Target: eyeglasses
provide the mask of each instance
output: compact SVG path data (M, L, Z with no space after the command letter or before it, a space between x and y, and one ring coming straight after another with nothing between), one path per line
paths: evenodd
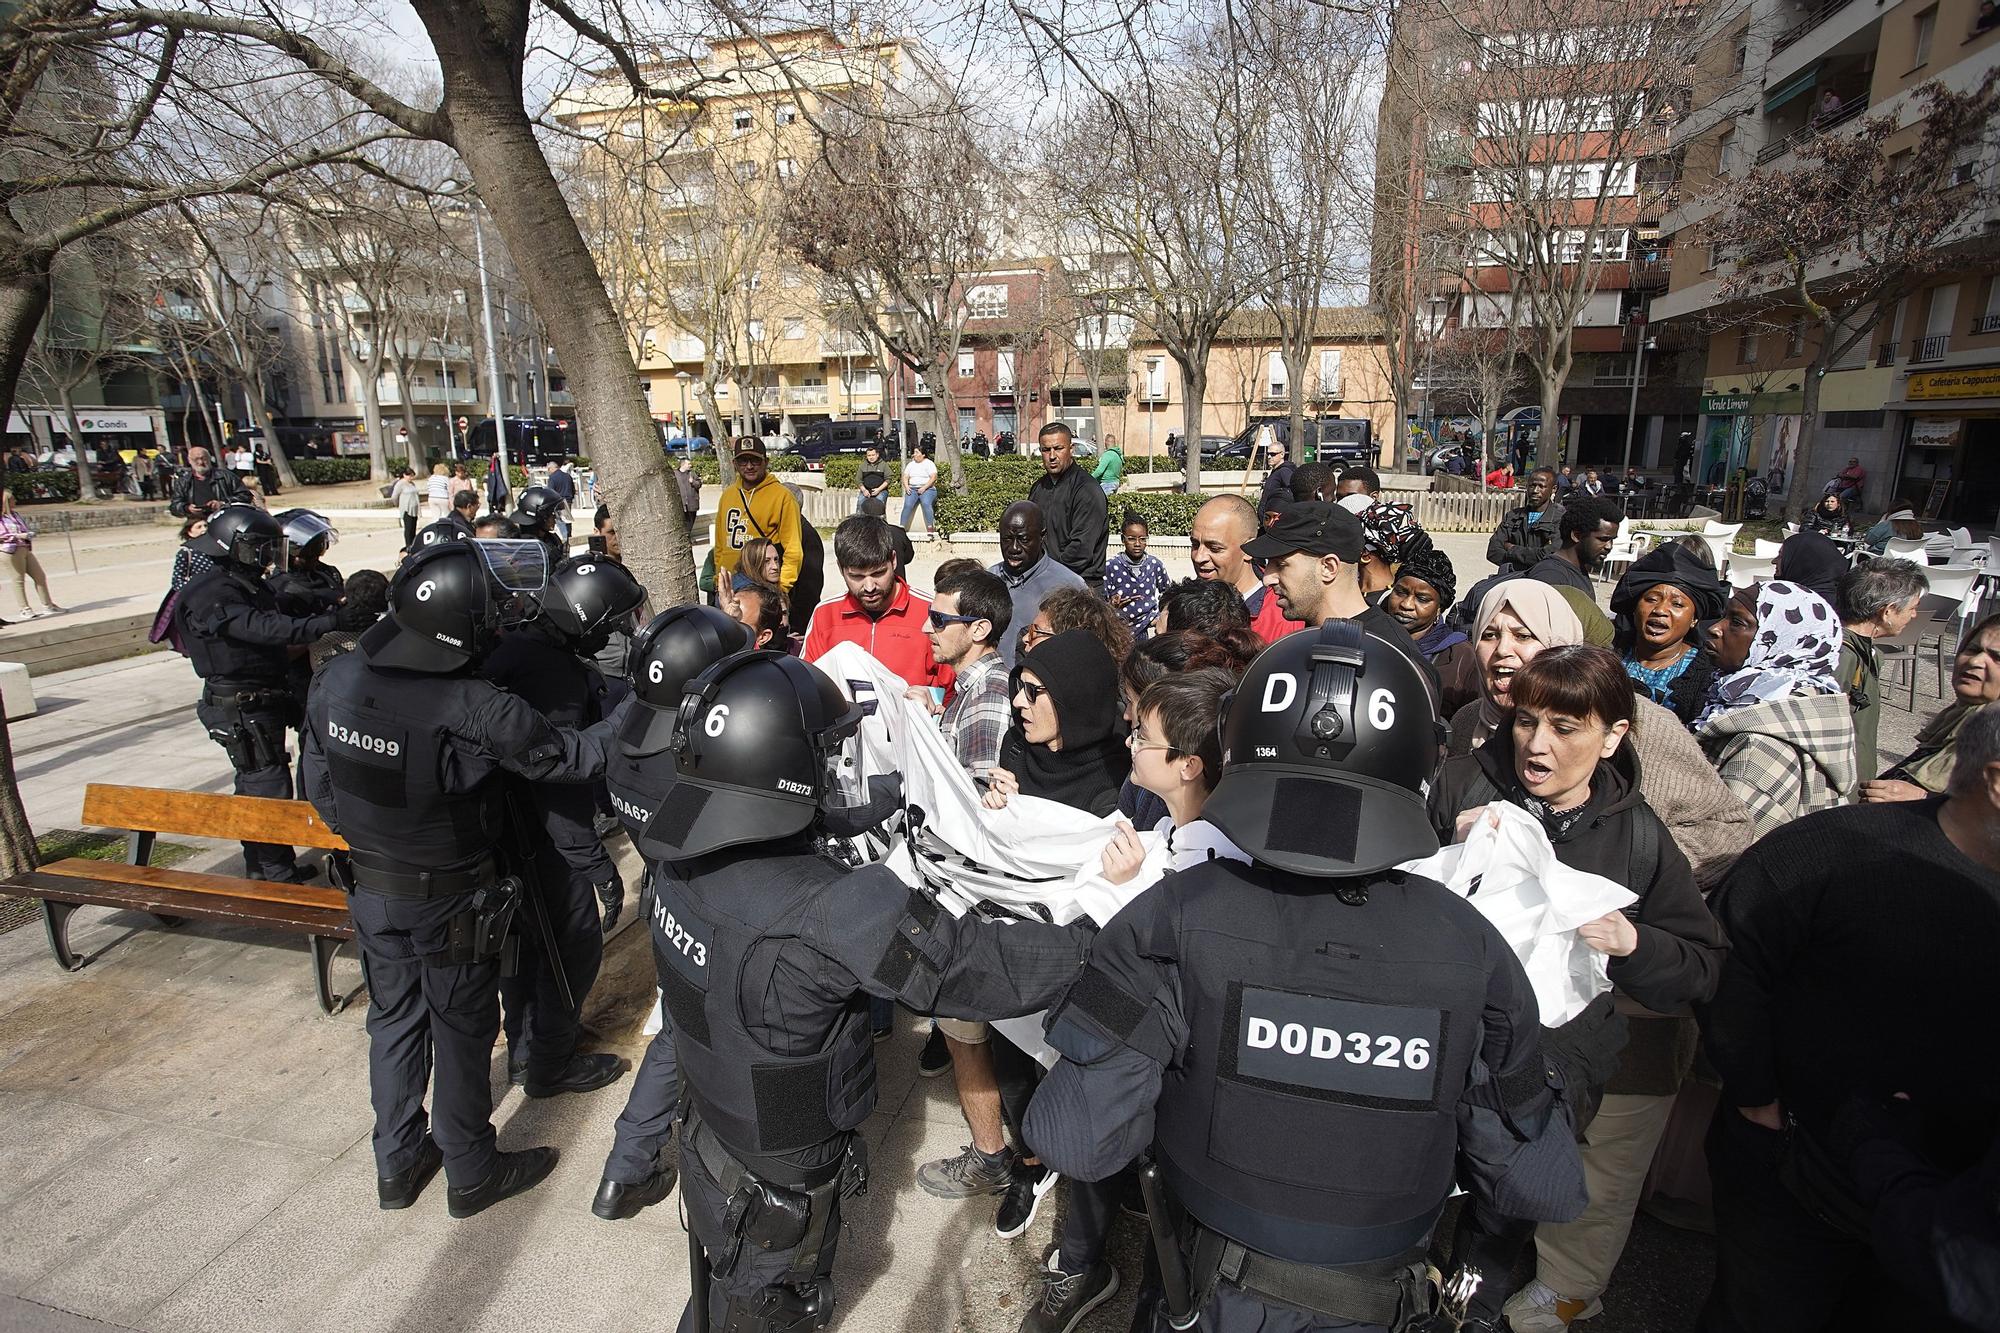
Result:
M1152 750L1174 751L1175 747L1165 743L1144 741L1141 733L1136 730L1128 734L1126 742L1129 750L1134 753L1141 753Z
M981 616L959 615L943 613L933 608L928 613L928 623L933 630L941 630L952 625L968 625L986 618Z
M1017 688L1016 694L1025 695L1031 706L1036 703L1049 692L1046 686L1037 683L1022 681Z
M1041 639L1053 636L1053 630L1045 630L1031 624L1022 629L1021 638L1023 646L1032 649Z

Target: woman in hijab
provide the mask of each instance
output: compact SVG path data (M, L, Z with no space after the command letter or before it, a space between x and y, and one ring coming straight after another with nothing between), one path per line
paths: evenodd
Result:
M1738 592L1708 635L1720 671L1694 729L1723 780L1751 810L1759 838L1801 815L1843 802L1857 781L1851 705L1835 676L1842 626L1832 607L1817 594L1790 582L1774 581Z
M1392 587L1399 567L1406 561L1433 549L1432 541L1417 523L1412 506L1402 502L1377 501L1359 514L1364 534L1364 550L1358 573L1361 592L1373 602Z
M1508 717L1511 676L1545 648L1584 642L1583 626L1568 602L1555 587L1530 579L1512 579L1492 587L1484 596L1473 620L1472 644L1479 669L1481 696L1477 702L1460 708L1452 718L1448 749L1451 755L1465 754L1483 744Z
M1821 596L1831 606L1837 606L1839 582L1849 572L1849 562L1838 546L1818 531L1801 531L1784 540L1774 563L1773 575L1775 579L1805 588Z
M1436 667L1441 687L1441 716L1448 718L1481 695L1481 668L1469 636L1444 619L1455 598L1456 578L1450 559L1442 551L1430 546L1402 561L1395 580L1379 605L1408 631L1420 653Z
M1113 813L1132 762L1122 726L1118 670L1110 652L1086 630L1072 629L1047 637L1022 654L1012 676L1012 699L1016 718L1002 743L998 766L990 772L985 805L1000 809L1014 793L1057 801L1100 817Z
M1609 602L1618 627L1614 645L1637 692L1689 725L1704 705L1716 666L1703 646L1699 625L1722 616L1726 594L1714 571L1685 546L1669 541L1637 560L1620 579Z

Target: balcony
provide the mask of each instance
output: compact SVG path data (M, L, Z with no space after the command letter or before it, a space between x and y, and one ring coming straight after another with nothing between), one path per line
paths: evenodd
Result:
M705 354L705 347L701 339L677 337L669 340L666 346L667 359L678 362L692 362L703 361Z
M1974 336L1985 334L2000 333L2000 312L1996 312L1975 317L1971 331Z
M1943 359L1948 349L1950 339L1948 334L1938 334L1914 339L1909 360L1913 364L1935 362Z
M1757 165L1762 166L1778 159L1818 135L1854 119L1867 110L1869 96L1865 91L1851 96L1835 110L1818 115L1794 132L1760 150L1755 159Z
M996 383L992 391L993 396L1012 396L1016 393L1015 382L1012 378L1003 378Z
M1663 290L1669 283L1671 272L1671 255L1654 253L1649 255L1636 255L1630 261L1630 286L1635 290Z
M550 390L547 395L547 403L550 408L563 407L575 408L576 401L574 393L567 390Z
M785 387L783 391L783 404L788 407L815 407L826 406L829 401L828 387L824 385L797 385Z
M820 356L827 357L861 356L870 354L870 349L866 341L861 335L852 333L831 332L822 334L818 340Z
M1879 347L1876 362L1877 368L1886 368L1891 366L1895 363L1896 346L1895 342L1884 342Z
M472 388L445 387L424 385L414 385L409 388L407 402L413 406L438 405L468 405L477 401L477 391ZM392 382L383 385L378 392L378 405L384 408L404 406L405 400L399 388Z
M1783 51L1823 24L1847 6L1853 0L1821 0L1819 4L1815 5L1802 20L1779 34L1773 39L1771 51L1773 55Z

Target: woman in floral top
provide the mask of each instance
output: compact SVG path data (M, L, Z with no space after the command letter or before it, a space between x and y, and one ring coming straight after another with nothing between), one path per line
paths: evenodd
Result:
M1114 556L1105 563L1104 593L1126 624L1131 627L1136 642L1143 642L1151 635L1153 623L1159 612L1160 596L1171 584L1161 560L1147 553L1149 527L1136 513L1128 512L1121 528L1122 557Z

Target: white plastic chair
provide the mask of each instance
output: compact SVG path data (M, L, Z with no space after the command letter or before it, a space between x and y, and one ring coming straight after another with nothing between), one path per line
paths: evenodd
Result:
M1743 524L1725 524L1709 520L1704 525L1701 535L1707 543L1718 575L1726 577L1733 554L1733 543Z
M1891 538L1886 542L1884 553L1888 557L1910 560L1922 565L1928 564L1928 543L1923 539L1911 539Z
M1627 518L1620 520L1614 541L1606 556L1602 570L1603 578L1610 579L1617 576L1612 566L1618 566L1620 572L1645 552L1646 539L1634 534L1635 520Z
M1942 661L1948 641L1954 652L1977 607L1977 599L1972 595L1981 571L1972 565L1944 565L1926 570L1930 590L1919 604L1917 657L1927 645L1932 649L1936 663L1936 684L1939 697L1943 697L1944 675Z
M1731 559L1727 579L1732 586L1741 589L1772 579L1775 574L1776 558L1736 554Z
M1783 543L1757 537L1754 541L1754 556L1759 559L1774 559L1779 553ZM1796 532L1796 525L1788 525L1788 535Z

